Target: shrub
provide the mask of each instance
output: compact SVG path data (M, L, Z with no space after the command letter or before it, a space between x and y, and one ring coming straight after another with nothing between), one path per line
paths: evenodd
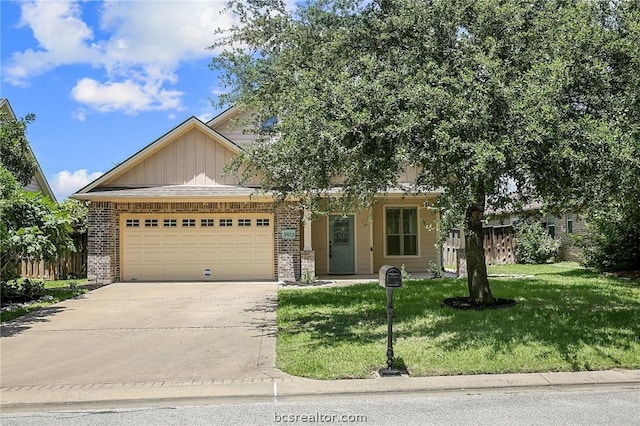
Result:
M43 281L38 280L24 279L23 281L13 280L2 281L0 284L2 298L21 298L36 299L42 296L46 293L45 289L45 285Z
M640 207L632 206L624 209L619 208L593 214L587 228L587 233L579 239L578 244L583 250L583 266L590 267L600 271L615 271L640 269Z
M557 240L553 239L539 223L526 221L519 224L515 227L516 242L515 253L516 262L524 264L541 264L551 262L557 257L560 244Z
M21 291L22 295L31 299L35 299L40 297L45 294L45 285L43 281L37 280L26 279L22 282Z
M2 299L10 298L15 297L19 297L21 289L20 284L15 280L4 280L0 282L0 295Z

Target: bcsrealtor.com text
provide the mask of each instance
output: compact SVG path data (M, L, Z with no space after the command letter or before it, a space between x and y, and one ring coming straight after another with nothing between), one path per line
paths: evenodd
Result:
M274 423L368 423L367 415L351 414L321 413L317 413L293 414L286 414L274 413Z

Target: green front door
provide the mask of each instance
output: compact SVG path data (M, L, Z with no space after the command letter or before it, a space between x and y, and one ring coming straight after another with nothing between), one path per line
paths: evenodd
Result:
M329 216L329 274L355 274L354 249L354 215L346 216Z

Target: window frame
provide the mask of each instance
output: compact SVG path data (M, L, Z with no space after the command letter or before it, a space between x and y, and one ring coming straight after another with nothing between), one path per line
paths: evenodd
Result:
M385 205L383 208L384 215L383 220L383 228L384 258L421 258L421 250L420 243L421 239L420 230L420 210L418 205ZM415 232L416 240L416 254L405 254L404 245L404 236L413 235L415 234L404 234L402 227L403 215L402 211L411 209L416 211L416 234ZM400 233L390 235L398 235L400 239L400 250L401 254L389 254L388 249L388 241L387 224L388 210L391 209L400 209L399 229Z

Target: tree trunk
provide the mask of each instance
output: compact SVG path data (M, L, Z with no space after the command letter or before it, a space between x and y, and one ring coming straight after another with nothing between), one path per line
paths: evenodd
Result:
M465 244L467 267L467 280L469 292L469 299L472 304L490 304L495 300L491 293L487 276L487 271L483 243L483 225L482 221L485 207L485 194L483 189L478 189L475 201L468 206L465 216L466 229L465 238Z

